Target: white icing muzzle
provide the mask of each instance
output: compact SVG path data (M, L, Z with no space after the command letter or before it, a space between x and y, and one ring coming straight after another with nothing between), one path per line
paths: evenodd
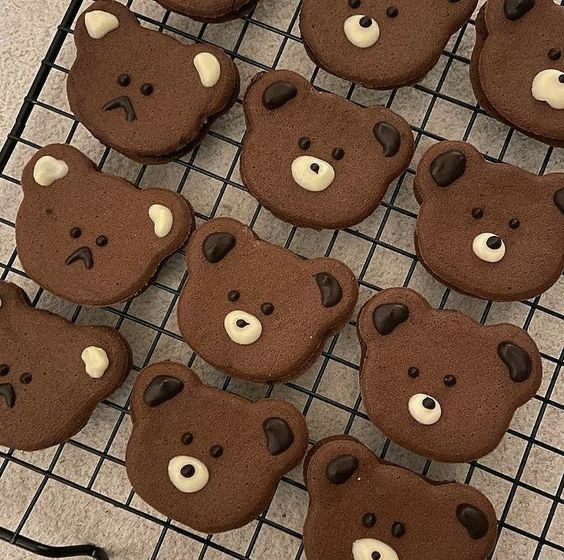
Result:
M301 187L309 191L316 192L322 191L329 187L335 178L335 173L334 169L330 164L323 160L309 156L300 156L293 161L292 166L292 175L295 182Z
M411 415L418 423L425 425L431 425L437 422L441 418L442 412L441 407L438 401L432 397L426 394L419 393L414 395L409 399L408 408Z
M262 331L262 324L256 317L242 310L234 310L226 315L224 322L224 327L231 340L240 345L249 345L255 342L260 338Z
M387 544L376 539L367 538L365 539L359 539L353 543L352 552L354 560L372 560L376 559L381 560L400 560L394 549Z
M373 19L365 15L356 15L348 18L344 24L344 31L350 43L359 48L368 48L372 46L378 41L380 34L380 29L378 23Z
M154 204L150 206L148 214L154 225L154 232L157 237L162 238L167 236L173 228L173 215L168 207L158 204Z
M472 247L473 251L477 257L484 261L492 263L499 262L505 255L505 244L501 238L492 233L481 233L474 238Z
M109 365L109 359L104 349L94 346L86 347L81 354L81 358L85 365L86 372L91 378L98 379L102 377L106 371Z
M553 109L564 109L564 72L554 69L547 69L538 73L535 77L532 84L532 95L537 100L547 102Z
M188 456L177 456L170 460L168 467L168 474L171 481L178 490L184 493L195 493L203 489L207 484L209 480L209 472L205 464L201 461L195 458Z
M49 186L55 181L63 178L68 174L69 168L65 161L57 159L51 156L43 156L37 160L34 166L33 175L35 182L42 186Z
M94 10L85 14L84 20L87 31L90 37L94 39L101 39L110 32L118 28L119 26L119 21L117 17L110 13L99 10Z

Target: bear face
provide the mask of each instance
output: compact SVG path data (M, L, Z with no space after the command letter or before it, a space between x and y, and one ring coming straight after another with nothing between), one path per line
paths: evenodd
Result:
M77 117L92 134L102 142L133 159L145 163L158 163L167 161L188 151L198 142L217 116L229 109L238 95L239 75L233 61L220 49L207 45L185 45L170 36L142 27L134 15L123 5L112 0L98 0L78 18L75 34L77 57L70 71L67 86L70 107Z
M500 300L517 300L538 296L558 280L564 267L564 174L551 174L539 177L511 165L487 163L473 146L460 142L442 142L433 146L420 160L414 183L416 197L421 205L416 227L416 247L420 260L432 274L445 284L459 291L487 299Z
M384 107L361 107L337 95L317 92L306 79L292 71L283 70L260 74L254 79L246 94L244 105L247 123L247 131L244 138L241 159L241 174L246 187L267 209L280 218L296 225L315 228L345 228L359 223L375 210L391 182L406 170L414 152L413 134L405 120Z
M233 219L219 217L199 227L187 248L188 279L181 293L178 308L178 326L189 346L211 365L233 376L258 382L276 382L299 375L318 357L327 338L341 329L350 318L358 297L358 289L355 277L348 267L336 259L322 258L304 260L290 251L261 240L248 227Z
M187 16L198 21L210 23L214 23L226 21L241 17L252 10L256 5L258 0L157 0L164 8Z
M280 478L300 462L307 448L308 432L304 417L293 405L277 399L264 399L254 403L238 396L203 384L193 372L181 364L165 362L146 367L136 379L131 404L133 430L126 452L127 474L135 490L144 500L163 514L204 533L216 533L238 528L251 521L267 507L273 496Z
M97 171L94 163L76 149L67 145L50 145L38 151L24 169L22 177L23 198L16 220L16 239L19 257L26 272L35 282L57 295L75 303L94 306L110 305L133 297L148 285L163 261L186 242L194 224L191 206L181 195L162 189L138 189L126 181Z
M0 281L0 445L26 451L40 450L62 442L76 434L87 422L97 404L108 396L121 385L131 368L131 358L129 346L116 330L106 327L78 326L61 317L46 311L32 308L25 292L14 284Z
M475 94L482 106L493 116L540 140L558 146L564 146L564 8L550 0L489 0L482 8L476 22L477 40L472 56L470 76ZM525 50L522 45L529 45Z
M494 547L496 536L496 523L495 511L486 497L474 488L458 483L436 483L403 468L381 461L366 447L354 438L337 436L320 441L310 452L305 461L305 479L310 498L310 503L304 529L304 549L309 560L485 560Z
M505 434L515 410L534 396L542 381L542 368L540 354L534 342L525 331L511 324L483 326L459 311L433 309L417 292L404 288L394 288L382 291L366 303L359 316L358 331L362 349L360 381L364 405L372 422L391 439L404 447L429 458L445 462L465 462L480 458L495 449Z
M329 7L325 0L304 0L300 18L300 28L306 49L314 62L330 73L370 88L379 89L389 89L412 84L422 79L437 62L450 37L470 17L477 5L477 0L421 0L415 3L411 0L334 0Z

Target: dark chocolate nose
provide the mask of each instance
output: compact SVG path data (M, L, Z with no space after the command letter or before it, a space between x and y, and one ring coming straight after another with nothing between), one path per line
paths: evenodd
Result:
M320 168L320 166L318 164L314 163L310 165L310 169L315 173L317 174L319 172Z
M14 390L12 384L8 383L0 384L0 397L3 397L6 404L8 408L13 408L14 404L15 404L16 398Z
M502 245L502 241L499 237L495 236L490 236L486 242L487 245L490 249L495 250L499 249Z
M378 551L374 551L371 555L372 560L379 560L381 559L381 555Z
M427 397L423 399L422 403L423 407L429 410L433 410L436 406L436 403L434 399L429 397Z
M81 247L75 251L66 259L65 264L70 265L77 261L82 261L87 269L91 269L94 263L93 260L93 256L90 248L86 247Z
M373 19L368 16L363 16L360 20L359 22L360 26L364 28L369 28L372 24Z
M195 473L195 468L192 464L188 464L181 468L181 475L186 478L191 478Z
M107 102L103 107L103 111L109 111L121 108L125 109L127 123L136 120L136 114L130 99L128 96L121 96Z
M560 83L564 83L564 73L562 73L559 77L559 81Z
M250 324L246 321L242 319L238 319L236 322L237 327L242 328L244 328Z

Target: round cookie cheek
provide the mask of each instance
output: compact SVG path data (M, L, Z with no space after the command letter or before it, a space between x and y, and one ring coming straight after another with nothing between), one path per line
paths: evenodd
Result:
M109 359L106 352L101 348L94 346L89 346L83 350L81 357L85 365L85 369L87 374L94 379L98 379L102 377L106 371L109 365Z
M350 43L359 48L368 48L374 45L378 40L380 36L380 29L378 23L367 15L356 15L348 18L344 24L344 31Z
M354 560L372 560L376 559L381 560L400 560L394 549L385 543L376 539L368 539L360 539L354 542L352 548L352 552Z
M184 493L196 493L203 489L207 484L209 480L209 472L205 464L201 461L195 458L188 456L177 456L170 460L168 467L168 475L173 485L180 491Z
M293 161L291 169L293 179L298 185L306 190L314 192L321 192L331 185L335 177L335 170L331 165L323 160L309 156L300 156Z
M505 255L506 250L505 245L502 239L492 233L481 233L474 238L472 246L473 251L477 257L486 262L495 263L500 261Z
M262 324L256 317L242 310L234 310L227 314L224 320L224 327L230 339L234 342L241 345L248 345L252 344L258 340L262 333Z
M440 420L442 413L441 407L438 401L432 397L426 394L419 393L414 395L409 399L408 408L411 415L418 423L425 425L430 425L434 424Z
M537 74L534 79L532 85L532 95L536 100L545 102L554 109L560 110L564 109L564 73L555 69L545 69Z

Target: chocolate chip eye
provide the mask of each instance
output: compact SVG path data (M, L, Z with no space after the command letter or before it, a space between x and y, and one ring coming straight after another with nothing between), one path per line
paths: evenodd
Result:
M362 518L363 527L370 528L376 525L376 517L374 513L365 513Z
M240 293L236 290L231 290L228 294L228 299L230 302L234 302L238 301L240 297Z
M345 154L344 150L341 148L335 148L332 153L332 155L333 159L338 160L340 160L344 158Z
M81 235L82 234L81 229L77 227L74 227L70 230L70 234L71 238L76 239L78 239Z
M97 236L96 243L99 247L103 247L107 245L108 243L108 239L106 236L102 235L98 237Z
M182 444L186 445L190 445L193 441L193 437L192 433L188 432L186 432L181 436L181 440Z
M400 522L394 522L391 530L393 537L397 538L401 538L405 533L405 526Z
M446 387L453 387L456 383L457 381L455 376L453 375L446 375L443 380Z
M24 372L20 377L20 382L25 385L31 383L32 379L32 374L28 372Z
M298 146L304 151L309 149L311 145L311 141L306 137L301 137L298 142Z
M414 379L418 377L419 377L420 372L419 372L418 368L414 367L410 367L408 370L408 375L409 377Z
M118 78L118 84L121 86L125 87L129 85L131 81L130 76L127 74L121 74Z
M520 224L520 221L517 219L511 219L509 222L509 226L511 229L515 229L519 228Z
M4 376L8 374L10 371L10 369L8 365L6 364L0 364L0 376Z
M556 61L560 59L561 57L561 50L557 48L551 48L548 52L548 56L551 60Z
M210 450L210 455L214 458L218 458L222 456L223 454L223 447L219 445L214 445Z
M480 208L474 208L471 213L473 218L476 219L480 219L483 217L484 213L482 209Z
M390 6L386 11L386 15L391 18L393 18L397 17L399 13L398 9L394 6Z
M263 303L261 307L261 309L262 313L266 315L270 315L274 312L274 308L273 304L269 303Z
M355 9L359 8L361 4L361 0L349 0L349 6L354 9Z
M154 90L153 85L149 84L150 83L146 83L141 86L141 93L146 96L150 95L152 94Z

